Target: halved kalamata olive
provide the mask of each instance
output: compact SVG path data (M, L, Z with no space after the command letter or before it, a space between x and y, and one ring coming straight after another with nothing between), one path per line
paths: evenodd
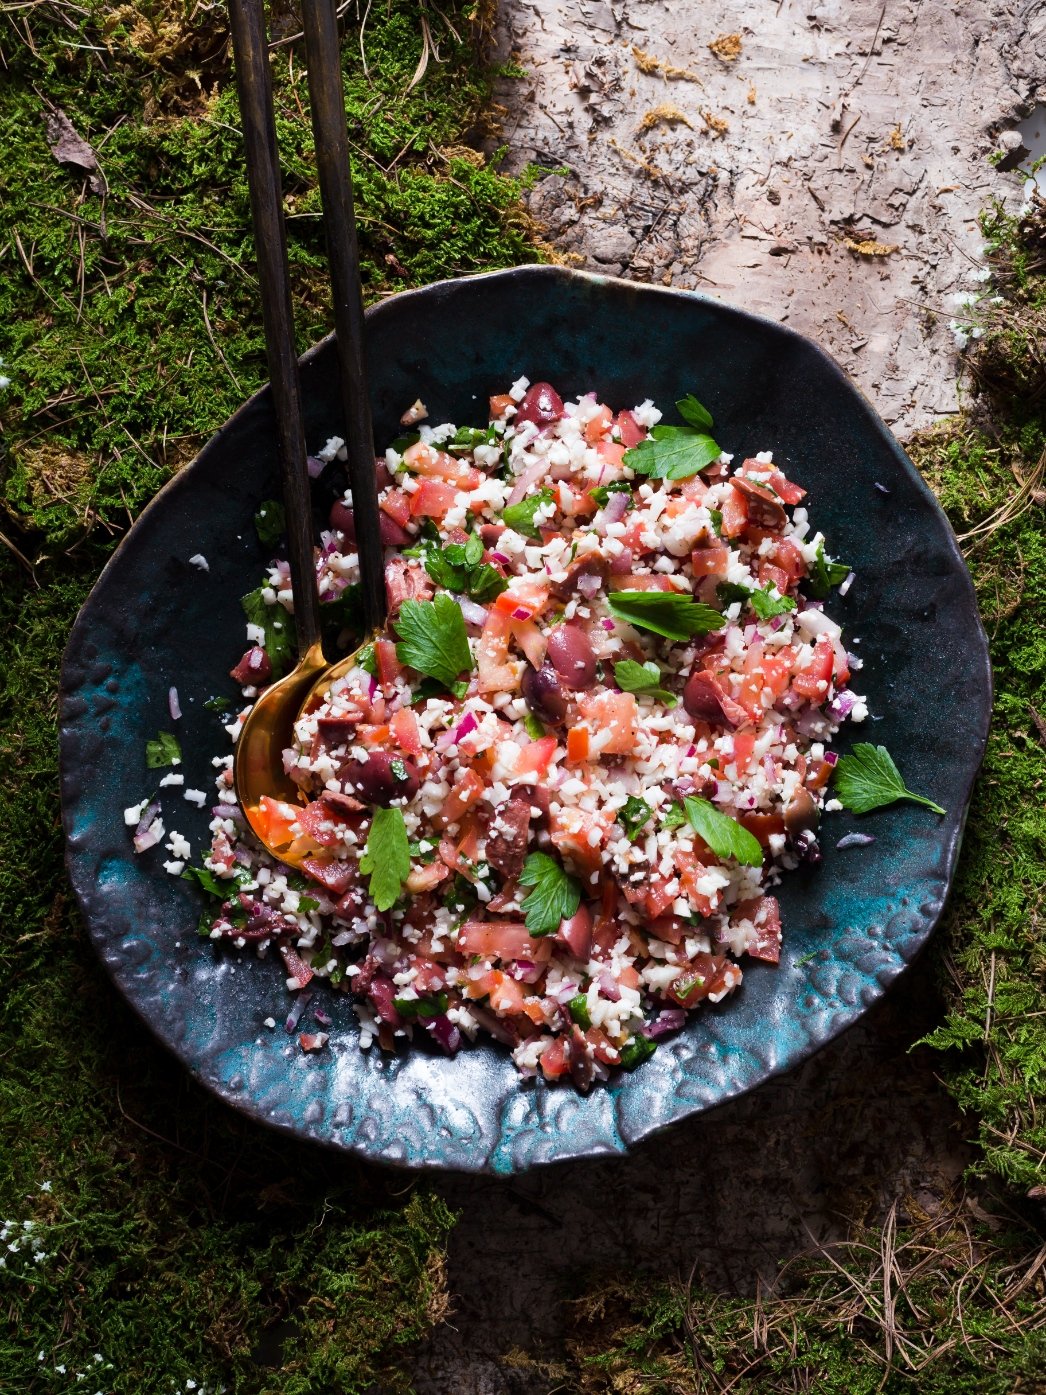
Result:
M357 542L354 509L339 500L332 505L329 518L331 527L343 533L346 540L353 543ZM413 541L411 535L383 511L378 514L381 543L386 546L404 546Z
M816 831L819 820L819 810L815 800L805 787L798 786L785 808L783 817L786 831L794 837L803 833Z
M733 476L730 481L731 485L745 495L748 501L749 520L756 526L774 531L783 529L787 521L787 516L783 507L766 488L741 477Z
M411 762L384 752L372 752L362 761L355 761L341 767L339 777L350 792L367 804L389 806L394 799L411 799L416 795L420 783L418 774Z
M537 382L529 388L518 407L514 422L517 425L528 420L540 427L545 427L562 418L564 411L562 399L552 386L546 382Z
M375 472L377 488L379 492L391 486L393 482L393 477L388 467L384 457L376 457L375 464Z
M561 677L566 686L575 690L582 690L591 687L596 677L597 661L590 638L575 625L564 623L554 627L549 635L546 653L549 660Z
M724 693L713 675L704 670L700 670L691 675L684 688L683 697L684 706L689 715L697 720L716 725L735 727L745 719L746 714L742 708Z
M567 713L568 699L563 690L562 680L552 665L545 663L538 671L528 665L523 674L521 682L521 691L529 709L540 720L553 725L563 721Z

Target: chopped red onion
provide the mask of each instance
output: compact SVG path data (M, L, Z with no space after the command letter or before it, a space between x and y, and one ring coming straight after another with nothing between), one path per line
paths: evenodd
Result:
M531 619L531 611L527 608L523 606L516 606L511 613L511 618L518 621L526 621Z
M307 465L308 475L310 479L316 479L321 475L329 462L318 457L312 456L307 456Z
M808 706L800 714L796 722L796 729L802 736L821 738L827 734L827 730L829 718L814 706Z
M615 622L609 618L605 618L600 622L602 627L608 632L612 632L615 628Z
M684 1026L686 1021L686 1013L683 1009L674 1008L661 1011L656 1018L646 1024L640 1029L643 1036L655 1040Z
M612 575L627 575L631 570L634 560L633 550L624 547L621 552L612 558L609 569Z
M776 615L770 618L769 624L771 631L776 632L783 626L785 619L784 615Z
M684 758L691 758L695 756L697 752L696 745L691 744L686 751Z
M179 721L182 715L177 688L173 686L169 687L168 701L169 711L172 721Z
M870 845L876 841L873 835L858 833L854 832L846 835L836 843L836 849L843 849Z
M830 766L833 767L837 764L839 757L837 752L833 751L826 751L824 758L825 762Z
M889 488L877 481L874 484L875 489L885 496L889 496L892 492Z
M458 742L465 736L478 728L478 722L473 712L469 711L454 730L451 737L451 744Z
M841 721L849 715L857 701L856 695L848 689L843 688L839 691L825 709L826 715L836 722Z
M591 600L598 594L602 587L603 581L602 575L598 573L583 573L577 577L577 589L586 599Z
M855 572L850 571L837 590L840 596L845 596L851 587L855 578Z
M443 1050L453 1056L460 1049L462 1042L462 1035L458 1027L445 1014L427 1021L423 1024L426 1030Z
M307 991L298 994L289 1012L285 1022L285 1030L289 1033L293 1033L313 995Z
M593 531L601 536L605 536L608 524L620 522L628 510L630 499L630 493L623 491L615 491L609 495L607 502L600 512L594 525Z
M492 551L489 555L491 561L507 566L511 564L511 560L509 556L499 551Z
M160 817L161 807L158 801L150 803L144 812L136 828L133 838L133 845L136 853L141 853L160 843L164 830Z
M462 615L466 623L481 626L485 623L488 613L485 608L473 601L463 597L459 603Z
M322 1026L330 1026L332 1022L331 1017L319 1007L314 1010L314 1019Z
M603 970L596 981L601 995L611 1002L618 1002L622 999L620 989L609 970Z

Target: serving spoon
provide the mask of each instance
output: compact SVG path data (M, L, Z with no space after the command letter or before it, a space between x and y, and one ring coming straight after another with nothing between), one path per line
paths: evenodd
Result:
M292 742L294 724L304 705L353 665L358 650L332 667L323 650L302 403L295 342L270 69L262 0L230 0L231 30L244 139L267 357L274 408L299 661L290 673L265 689L244 721L235 747L234 784L243 812L256 836L282 862L300 862L293 849L271 841L264 798L295 802L300 792L283 768L282 753ZM360 569L363 619L368 640L385 626L386 604L371 415L366 375L363 307L334 0L302 0L309 92L331 280L341 400Z

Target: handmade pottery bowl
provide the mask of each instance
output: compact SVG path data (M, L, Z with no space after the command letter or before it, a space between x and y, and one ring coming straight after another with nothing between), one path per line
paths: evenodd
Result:
M374 417L378 445L397 436L400 413L420 396L432 422L485 423L487 398L521 376L551 381L564 397L591 390L617 408L651 398L664 409L691 390L714 412L717 440L740 457L765 449L809 492L810 518L857 574L850 591L828 603L865 663L859 679L874 719L842 737L886 744L910 785L947 807L943 819L913 805L825 821L823 864L788 877L780 889L785 945L779 967L746 962L743 988L721 1005L703 1008L641 1068L581 1097L570 1088L520 1079L505 1049L489 1040L448 1059L423 1048L395 1056L359 1051L351 1001L330 991L328 1048L306 1056L281 1026L289 1004L281 962L214 946L196 935L200 904L192 887L162 871L162 848L136 858L122 813L157 784L144 762L145 741L169 726L168 688L177 685L184 715L178 726L187 785L210 788L213 756L230 748L207 698L238 695L227 673L244 648L241 596L257 586L266 557L252 525L258 503L277 492L273 418L267 388L251 399L144 511L110 561L76 622L66 653L61 698L62 788L69 872L95 945L116 986L157 1036L207 1088L262 1123L372 1159L409 1166L510 1173L553 1161L621 1152L657 1130L739 1094L800 1062L856 1020L909 964L937 924L954 871L969 797L986 738L991 694L990 664L972 586L951 531L930 492L870 406L822 350L792 331L708 298L549 267L527 267L429 286L385 301L367 314ZM334 343L327 338L301 360L308 444L313 451L339 430ZM174 797L165 801L166 824L188 837L197 858L208 842L208 813ZM835 842L855 827L876 837L869 846L836 850Z

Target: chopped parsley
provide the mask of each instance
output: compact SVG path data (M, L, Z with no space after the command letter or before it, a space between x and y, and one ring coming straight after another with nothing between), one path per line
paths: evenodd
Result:
M181 763L182 755L180 745L176 737L172 733L161 731L157 734L156 739L147 741L145 753L147 768L154 769L176 765Z
M759 589L749 588L737 583L723 582L717 585L716 590L717 597L725 606L737 601L750 604L759 619L764 620L792 611L797 607L793 598L772 596L770 586Z
M605 486L597 486L589 491L590 496L600 508L605 507L611 495L618 492L632 494L632 483L620 479ZM630 499L629 507L634 507L634 500Z
M687 820L692 828L718 857L734 859L743 865L758 867L763 863L763 849L757 839L732 818L720 812L706 799L695 796L687 796L683 802Z
M407 1020L420 1019L429 1019L440 1016L447 1011L448 995L444 992L414 998L400 997L393 998L393 1004L400 1016Z
M262 645L272 665L274 679L282 677L289 669L293 648L293 627L287 612L278 604L268 605L263 596L263 586L241 598L241 606L249 622L263 631Z
M617 813L616 821L622 825L630 842L635 842L644 826L648 823L653 814L651 807L641 798L634 796L628 796L624 805Z
M275 500L267 500L262 503L255 515L254 521L259 540L264 546L273 547L284 533L286 528L285 511L282 502Z
M552 489L545 487L533 495L503 510L502 519L507 527L518 533L536 540L541 540L541 535L534 516L538 510L555 501Z
M712 426L712 416L691 393L676 403L680 415L688 424L684 426L659 425L652 427L649 437L624 453L624 464L636 473L657 479L677 480L691 477L719 458L722 449L707 432Z
M809 579L809 588L815 599L826 599L832 588L841 584L852 570L848 564L831 560L825 553L823 538L818 544Z
M581 901L581 884L549 855L541 852L528 854L519 881L521 886L532 888L521 904L528 929L533 936L545 936L556 932L564 919L568 919L576 913Z
M445 590L468 596L479 603L485 603L494 599L507 588L508 582L495 567L483 561L485 547L477 534L471 534L466 542L443 545L435 541L424 541L410 552L422 559L428 574L437 585Z

